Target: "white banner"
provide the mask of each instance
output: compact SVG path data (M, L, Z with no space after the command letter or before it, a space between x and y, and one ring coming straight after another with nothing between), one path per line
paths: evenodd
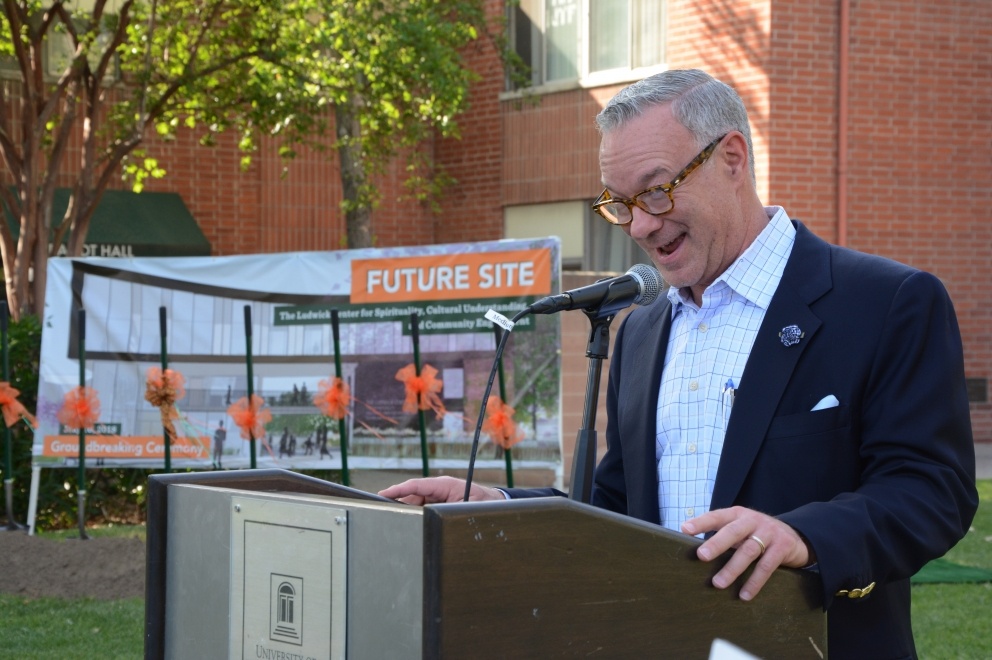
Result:
M335 376L335 345L330 317L338 314L340 367L353 399L347 420L348 469L421 467L418 414L402 412L405 390L395 373L415 361L411 314L417 313L420 365L437 368L445 416L427 412L430 467L465 467L496 345L490 309L510 318L537 298L559 291L561 246L556 238L399 248L219 257L50 259L42 340L34 466L65 467L78 465L78 433L56 419L67 393L80 384L82 354L85 384L97 391L101 412L98 423L86 433L86 464L158 468L164 465L165 449L160 411L145 400L147 370L162 361L161 307L165 308L165 351L169 368L183 374L187 394L176 403L180 414L170 452L173 468L249 467L250 447L228 413L228 406L248 393L248 363L245 308L250 309L252 392L262 397L273 418L255 444L258 466L297 469L341 469L338 421L323 416L312 401L321 383ZM513 448L514 467L556 467L560 462L560 330L557 316L524 317L515 325L503 359L507 403L519 407L515 417L525 439ZM483 436L477 466L503 467L501 452ZM85 312L84 342L76 329L80 309Z

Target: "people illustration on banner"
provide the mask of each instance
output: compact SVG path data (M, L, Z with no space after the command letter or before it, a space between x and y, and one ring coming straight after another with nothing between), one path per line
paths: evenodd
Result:
M213 435L213 465L214 469L222 469L222 458L224 450L224 444L226 440L227 432L224 426L224 421L220 420L216 429Z

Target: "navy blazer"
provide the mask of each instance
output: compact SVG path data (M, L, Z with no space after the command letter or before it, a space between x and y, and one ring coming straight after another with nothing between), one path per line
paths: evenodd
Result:
M941 556L965 534L976 511L975 462L960 335L950 298L936 277L899 263L827 244L796 221L797 237L781 281L758 332L735 397L714 486L711 509L740 505L778 517L807 538L816 553L828 617L828 653L835 658L889 658L916 657L911 628L909 578L931 559ZM607 393L607 451L595 470L593 505L659 524L655 413L671 321L671 304L662 301L630 312L617 333ZM797 326L804 334L798 343L786 346L779 334L786 326ZM837 407L811 412L816 403L832 393L840 402Z

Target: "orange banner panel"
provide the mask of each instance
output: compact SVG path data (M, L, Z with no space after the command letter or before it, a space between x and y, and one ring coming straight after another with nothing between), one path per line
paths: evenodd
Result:
M448 254L432 256L371 259L356 259L351 262L352 289L351 303L390 303L410 301L466 299L549 295L551 286L551 249L542 249L499 252Z
M124 459L165 459L165 449L163 436L127 436L105 435L86 435L85 455L87 459L107 458ZM170 447L170 457L177 459L209 459L210 439L206 436L197 438L181 437L173 442ZM44 437L42 456L74 458L79 456L79 435L55 435Z

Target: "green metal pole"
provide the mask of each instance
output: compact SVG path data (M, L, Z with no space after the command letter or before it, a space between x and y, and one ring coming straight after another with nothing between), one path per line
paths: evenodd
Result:
M86 432L82 424L78 430L79 445L78 452L77 501L77 516L80 539L88 539L85 529L86 488L85 479L85 452ZM79 309L77 319L77 326L79 361L79 378L80 388L85 388L86 383L85 376L85 309Z
M13 475L12 442L11 430L4 421L5 450L4 463L4 486L5 490L7 523L5 529L11 531L23 530L28 528L17 522L14 517L13 506L13 486L14 482ZM0 330L2 336L3 381L10 383L9 357L8 319L9 313L7 301L0 301Z
M345 418L338 419L342 468L342 481L345 486L350 486L350 479L348 465L348 439ZM340 351L339 324L339 315L337 309L332 309L331 314L332 334L333 338L335 369L335 376L339 379L343 379Z
M250 408L252 402L253 390L252 344L252 332L251 309L250 305L244 305L244 311L246 346L247 376L247 402ZM250 468L255 469L257 464L256 455L256 448L254 435L250 430L249 434L250 452Z
M508 405L506 398L506 392L504 370L502 356L500 356L498 363L498 382L500 397L504 404ZM514 487L512 467L512 455L510 447L504 450L507 479L507 485L510 489ZM494 324L494 330L496 346L498 348L502 335L502 329L498 326Z
M160 320L161 358L161 364L163 379L165 378L165 373L168 367L167 354L167 345L166 310L165 306L160 306L159 314ZM165 473L171 473L171 444L172 440L166 428L163 427L165 465L164 468Z
M422 476L426 477L429 476L428 450L426 432L426 420L424 411L418 406L418 417L420 436L422 463ZM411 314L411 334L413 346L414 356L415 375L419 378L421 371L419 344L419 316L416 311Z

